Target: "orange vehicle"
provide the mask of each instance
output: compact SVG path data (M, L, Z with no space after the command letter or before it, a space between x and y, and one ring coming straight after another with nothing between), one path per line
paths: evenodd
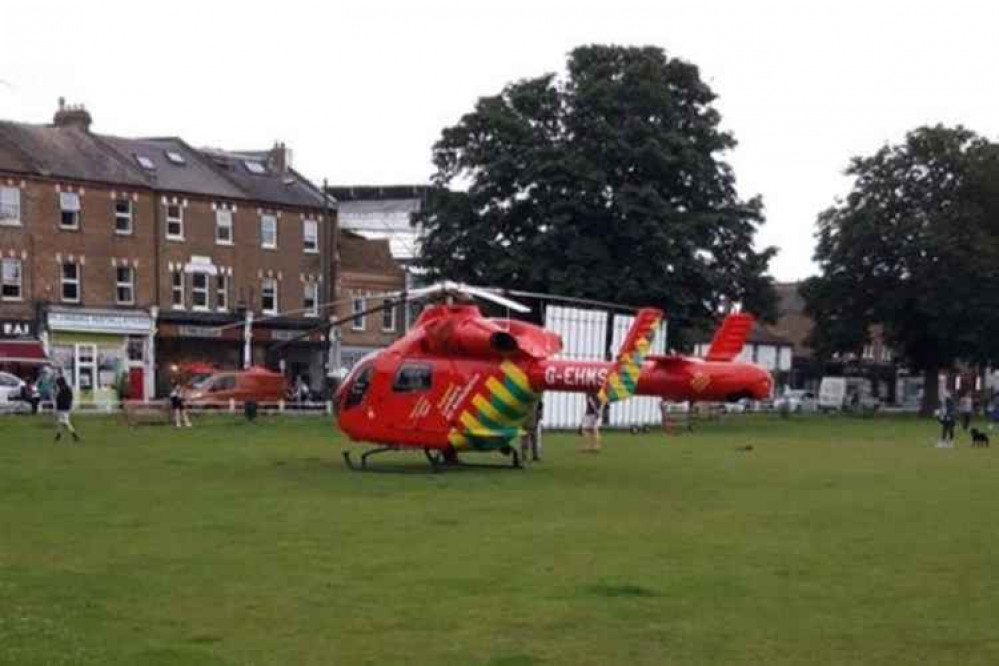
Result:
M230 371L218 371L192 383L185 392L185 400L190 404L228 403L231 399L240 402L276 402L288 398L288 387L285 378L282 374L258 367L253 367L248 370Z

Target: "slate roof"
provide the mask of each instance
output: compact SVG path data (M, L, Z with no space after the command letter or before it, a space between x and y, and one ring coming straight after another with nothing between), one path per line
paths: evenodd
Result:
M250 198L287 205L309 207L323 207L325 202L321 191L300 174L290 167L282 173L272 170L268 165L267 158L270 151L252 151L234 152L211 148L205 148L200 151L218 169L239 186ZM265 173L252 173L246 165L247 161L256 162L263 167Z
M325 204L322 192L292 168L280 174L269 169L263 174L251 174L245 166L246 159L267 165L267 151L228 152L219 150L196 150L177 137L134 139L90 133L74 126L40 125L0 121L0 171L120 185L148 187L159 190L236 199L246 199L282 205L318 208ZM137 154L151 160L155 168L146 169L136 159ZM183 164L174 163L167 156L168 151L182 156Z
M247 198L247 194L215 169L209 160L178 138L146 139L132 139L108 136L98 136L99 140L111 146L123 160L132 162L156 188L170 191L242 199ZM156 169L145 169L137 160L138 155L152 161ZM176 163L167 157L167 152L175 153L183 158L183 164Z
M88 181L141 186L150 186L150 181L143 173L122 162L114 152L94 139L92 135L73 127L59 127L0 121L0 170Z
M400 265L393 259L387 239L373 240L345 231L340 234L340 251L341 271L350 272L404 276L404 272Z

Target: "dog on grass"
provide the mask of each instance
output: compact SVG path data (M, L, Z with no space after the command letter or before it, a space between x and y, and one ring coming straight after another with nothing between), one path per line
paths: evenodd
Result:
M988 435L984 432L981 431L976 428L971 428L972 442L972 447L989 447L990 443Z

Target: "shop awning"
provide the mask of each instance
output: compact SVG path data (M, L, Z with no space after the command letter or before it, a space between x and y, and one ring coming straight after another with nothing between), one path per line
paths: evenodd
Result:
M44 349L41 343L37 341L11 341L0 341L0 364L7 363L45 365L50 362L45 354Z

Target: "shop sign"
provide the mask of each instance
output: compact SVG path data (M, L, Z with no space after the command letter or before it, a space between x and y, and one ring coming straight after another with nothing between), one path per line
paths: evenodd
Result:
M153 331L153 322L149 315L142 313L91 312L81 311L79 312L48 312L48 324L50 329L56 331L66 331L119 334L147 334Z
M303 335L304 331L284 330L271 330L271 336L272 340L285 341L290 341L299 338ZM308 337L302 337L301 340L308 340Z
M0 338L35 338L35 330L34 323L30 320L9 320L5 319L0 321Z
M222 338L223 330L219 327L184 325L178 326L178 335L184 337L207 338Z

